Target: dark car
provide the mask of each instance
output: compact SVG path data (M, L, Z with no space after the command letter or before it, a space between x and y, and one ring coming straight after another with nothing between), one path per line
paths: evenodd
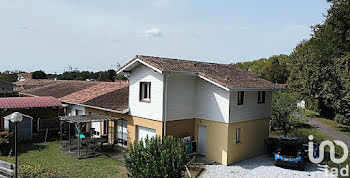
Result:
M304 151L303 146L300 141L299 139L286 137L281 137L278 142L278 146L274 154L275 165L278 166L290 166L295 167L301 170L304 170L304 157L303 159Z

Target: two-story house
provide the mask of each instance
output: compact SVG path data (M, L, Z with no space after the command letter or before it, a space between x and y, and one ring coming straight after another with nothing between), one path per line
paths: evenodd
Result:
M277 85L256 76L248 71L226 64L209 63L138 55L116 72L126 74L129 79L129 116L126 116L129 142L138 141L148 136L160 135L158 136L171 135L178 137L193 136L197 142L198 152L210 159L225 165L263 153L264 139L268 137L269 123L271 115L271 106L272 92L278 89Z

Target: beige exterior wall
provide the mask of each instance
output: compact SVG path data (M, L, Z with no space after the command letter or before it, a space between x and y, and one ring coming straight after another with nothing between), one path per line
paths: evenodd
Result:
M136 141L138 137L137 132L137 126L141 126L149 128L155 129L158 136L162 136L162 122L158 121L151 120L138 117L131 116L127 114L121 114L94 109L90 108L86 108L86 113L88 114L93 113L102 114L106 114L106 115L127 120L128 126L127 125L128 133L128 146ZM109 121L109 126L108 130L109 138L109 143L114 143L115 129L115 122L113 121ZM104 133L104 124L105 123L101 122L101 133Z
M226 165L228 164L227 160L228 136L228 124L220 122L204 120L202 119L195 119L195 140L198 140L198 129L199 125L206 126L206 143L206 157L207 159L215 161L222 164ZM197 145L197 151L198 149L198 143Z
M269 123L270 119L260 119L256 120L253 120L229 124L228 131L228 164L229 164L243 160L264 153L264 139L269 137ZM236 143L236 128L241 128L240 139L241 143Z
M198 127L201 125L206 126L207 135L206 154L207 159L215 161L224 165L227 165L242 160L258 155L264 152L264 139L269 137L268 131L270 119L262 119L233 123L227 123L212 121L201 119L184 119L186 120L170 121L167 122L167 130L166 128L167 135L172 135L176 137L194 136L195 140L198 140ZM88 108L86 108L86 113L93 113L106 114L110 116L124 119L128 121L128 146L136 141L138 137L137 132L137 126L141 126L149 128L155 129L158 136L162 136L162 122L128 115L109 112ZM110 121L109 126L109 142L113 144L115 132L114 125L115 127L114 121ZM236 143L235 140L236 128L241 128L241 143ZM102 121L101 126L101 132L103 133L104 126Z
M206 158L217 162L226 165L246 159L260 154L264 152L264 139L269 137L269 133L268 132L270 119L260 119L228 124L226 123L211 121L200 119L195 119L195 140L198 140L198 127L201 125L206 127L207 137L206 152ZM241 134L240 143L236 143L236 128L241 128Z
M185 120L167 121L166 124L166 135L171 135L177 138L180 138L188 136L194 136L195 131L195 119L183 119Z

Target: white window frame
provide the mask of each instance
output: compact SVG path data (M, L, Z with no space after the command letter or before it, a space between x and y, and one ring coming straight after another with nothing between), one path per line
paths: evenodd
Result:
M241 143L241 128L236 128L236 138L235 142L237 143Z
M151 82L140 82L140 101L145 101L149 102L151 99ZM146 89L146 93L145 91Z

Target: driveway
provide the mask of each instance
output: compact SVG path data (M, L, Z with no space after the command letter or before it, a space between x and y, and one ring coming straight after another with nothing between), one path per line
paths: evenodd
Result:
M339 140L344 142L347 146L349 149L350 147L350 136L347 135L328 126L327 125L317 121L318 120L310 119L309 123L311 126L320 130L327 136L335 140Z
M228 166L218 165L207 165L205 172L202 173L201 177L208 177L212 178L223 177L245 177L249 178L258 177L264 178L269 177L269 178L276 177L281 177L285 178L292 177L331 177L326 175L326 165L320 165L308 163L305 166L305 171L294 170L289 168L283 168L274 166L274 162L272 157L268 157L267 155L261 155L256 157L236 163Z

